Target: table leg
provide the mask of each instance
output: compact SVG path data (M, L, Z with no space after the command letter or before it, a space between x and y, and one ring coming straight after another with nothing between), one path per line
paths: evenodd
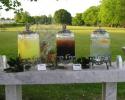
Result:
M103 83L102 88L102 100L117 100L117 83L116 82L112 82L110 83Z
M22 86L20 85L5 85L5 94L6 100L22 100Z

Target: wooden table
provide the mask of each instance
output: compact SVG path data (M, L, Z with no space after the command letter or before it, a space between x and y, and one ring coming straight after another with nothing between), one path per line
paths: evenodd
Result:
M116 69L104 70L106 69L102 70L89 69L89 70L74 71L70 70L56 70L38 71L31 71L16 73L8 73L0 72L0 85L5 85L6 100L22 100L22 91L21 87L22 85L35 84L63 84L80 83L102 83L103 88L102 89L102 100L117 100L117 82L125 82L125 70Z

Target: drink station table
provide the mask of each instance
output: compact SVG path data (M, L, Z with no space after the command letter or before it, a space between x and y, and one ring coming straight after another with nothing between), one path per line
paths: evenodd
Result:
M82 54L81 57L83 58L78 59L74 59L76 58L75 51L75 35L71 31L66 29L66 25L63 25L61 32L60 30L56 35L56 49L55 53L53 52L52 51L52 47L48 52L47 50L48 46L46 42L49 40L43 41L42 40L42 45L40 45L40 38L39 33L34 32L30 30L29 29L29 25L26 25L26 30L18 34L18 55L20 59L17 59L18 62L19 60L21 65L26 65L26 66L20 67L22 68L27 66L27 64L32 65L36 64L37 65L43 63L48 64L46 63L51 63L53 68L54 66L58 67L56 69L52 70L49 69L40 71L29 71L14 73L7 73L3 72L4 67L8 66L7 65L7 60L2 58L6 58L3 55L0 61L1 61L0 68L2 68L0 74L0 85L5 85L5 94L6 100L22 100L22 90L21 86L24 85L31 85L44 84L63 84L84 83L102 83L102 100L117 100L117 83L120 82L125 82L125 69L124 69L121 57L122 56L118 56L117 59L116 64L111 64L110 40L110 38L109 33L102 29L98 29L92 32L90 43L91 41L90 50L90 55L91 59L85 59ZM62 64L66 64L71 63L76 64L75 68L79 69L80 67L80 70L74 70L72 65L72 69L63 69L59 69L59 65ZM85 66L86 64L91 65L87 69L83 69L81 68L86 68ZM20 65L16 65L17 68ZM96 67L97 64L99 68ZM36 67L32 66L30 66L34 68ZM125 48L122 49L125 51ZM44 68L46 69L45 65ZM49 55L50 52L51 55Z
M64 84L81 83L102 83L102 100L117 100L117 83L120 82L125 82L125 70L123 69L108 69L110 70L105 69L101 70L102 69L88 69L77 71L69 70L65 70L58 69L54 70L36 71L31 71L15 73L10 73L0 72L0 85L5 85L5 92L6 100L22 100L22 91L21 86L24 85L28 85L32 84L34 85L41 84L42 87L42 84ZM102 66L101 64L100 67ZM116 66L111 66L114 67Z

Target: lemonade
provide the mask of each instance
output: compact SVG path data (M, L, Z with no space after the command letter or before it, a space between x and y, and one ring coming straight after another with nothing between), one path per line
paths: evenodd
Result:
M18 37L18 54L21 59L32 59L30 60L35 59L36 59L40 57L40 47L39 38L39 34L35 33L30 33L32 34L19 34Z

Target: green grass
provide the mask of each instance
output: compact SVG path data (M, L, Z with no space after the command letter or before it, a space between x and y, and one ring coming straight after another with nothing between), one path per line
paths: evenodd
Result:
M101 100L101 84L73 84L69 85L68 84L64 85L42 85L32 86L34 85L23 86L23 100ZM18 33L23 30L24 30L24 27L14 27L12 28L7 28L3 30L0 29L0 55L7 55L8 58L17 56L17 33ZM82 26L82 27L77 26L77 27L72 26L68 26L68 29L75 33L76 47L76 55L77 57L84 56L89 56L90 37L91 32L99 27L86 27ZM115 60L117 55L122 55L123 58L124 56L124 55L121 49L122 46L125 46L125 29L123 28L112 28L107 27L103 28L105 29L110 33L111 39L111 49L113 62ZM54 35L54 32L56 32L62 27L53 25L51 26L41 25L43 26L33 26L32 28L33 30L37 29L37 31L39 31L41 35L41 39L44 39L43 36L47 37L46 36L46 31L47 33L52 32ZM125 84L123 83L119 83L118 86L118 100L124 100L125 96ZM1 86L0 89L0 100L4 100L4 86ZM51 43L54 44L54 42ZM52 39L53 40L56 38Z
M0 53L1 55L4 54L8 56L9 57L16 57L17 55L17 33L18 33L23 30L24 30L24 27L18 27L14 28L8 28L4 31L0 31ZM68 29L72 30L71 31L75 33L76 47L76 55L77 57L84 56L89 56L90 39L90 34L91 34L93 30L97 29L99 27L80 27L68 26ZM125 46L125 29L121 28L107 28L105 27L106 30L110 33L111 39L111 47L112 59L115 60L117 55L122 55L123 58L124 56L124 55L121 49L121 47ZM58 26L56 28L53 24L52 26L42 25L43 26L39 26L35 27L37 26L32 27L33 30L38 29L41 34L41 38L42 40L44 39L43 37L44 35L46 39L47 38L46 33L52 32L54 34L55 31L55 33L62 27ZM54 44L54 39L56 38L52 39L53 41L52 43ZM54 37L54 35L52 36ZM50 38L49 40L51 40Z

